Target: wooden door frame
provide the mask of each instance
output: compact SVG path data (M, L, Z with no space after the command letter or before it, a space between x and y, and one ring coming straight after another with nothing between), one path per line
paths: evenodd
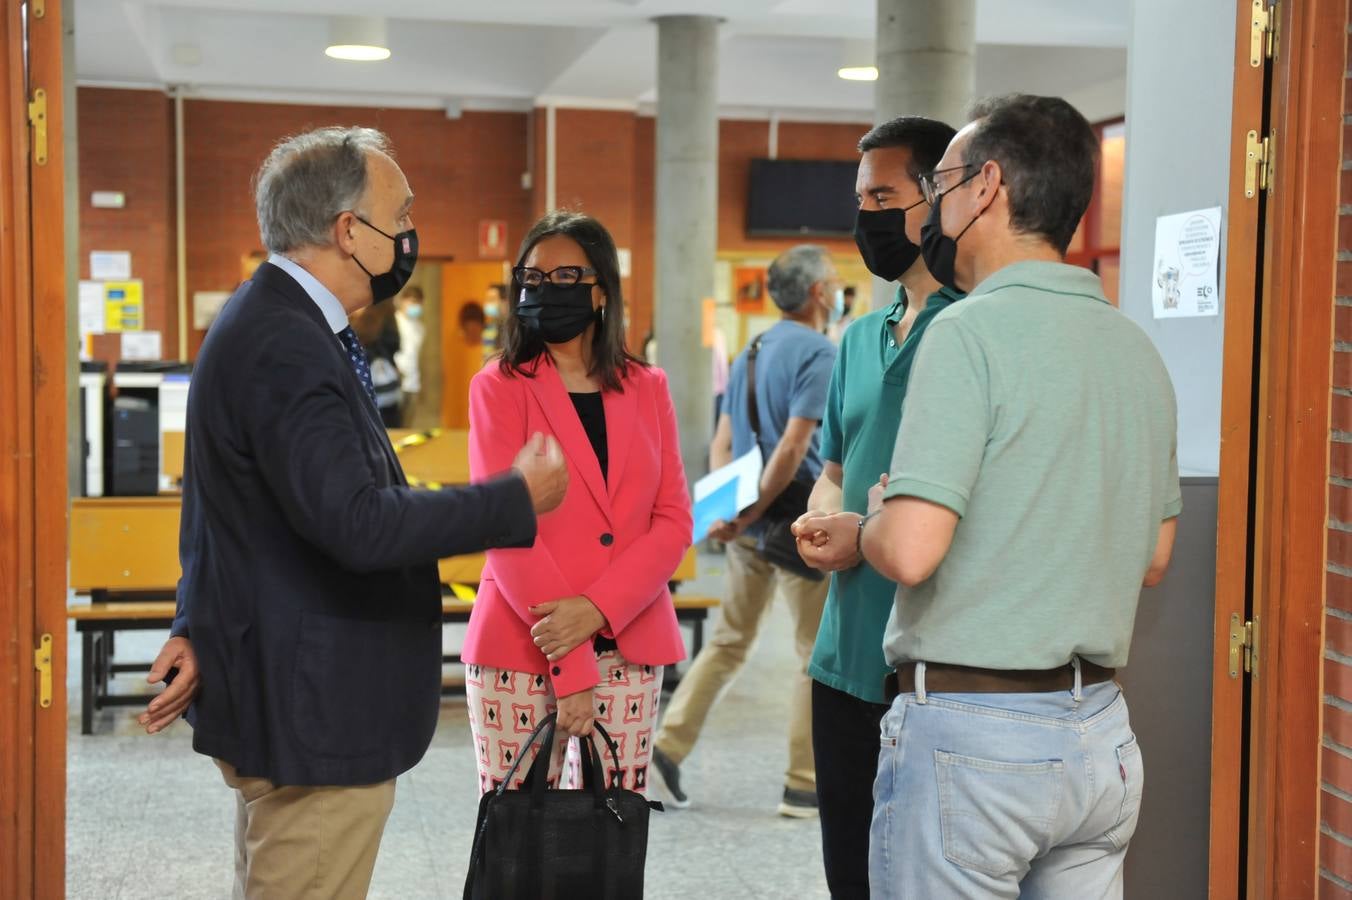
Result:
M65 642L67 496L66 433L66 292L65 288L61 2L48 0L41 16L28 17L29 87L47 92L47 161L33 164L24 77L22 18L18 2L0 7L0 41L5 49L0 81L5 112L0 128L0 347L0 580L0 673L7 699L0 717L0 757L5 783L18 789L0 791L0 897L64 897L66 714ZM34 651L42 634L52 636L52 704L38 707Z
M1260 128L1263 117L1264 68L1250 66L1250 8L1247 0L1237 0L1229 191L1227 209L1222 390L1219 462L1212 699L1211 800L1208 892L1210 900L1233 900L1240 895L1243 748L1245 681L1229 676L1229 633L1232 614L1247 619L1249 572L1249 521L1255 321L1258 270L1254 260L1259 246L1259 199L1244 196L1248 130Z
M45 89L48 97L48 163L31 169L32 282L34 442L32 465L35 502L35 640L46 633L52 636L53 697L51 707L37 710L35 728L35 898L65 898L65 820L67 743L67 575L69 515L67 360L79 351L68 343L65 212L63 2L46 0L44 18L29 21L30 82Z
M1272 90L1272 123L1276 136L1276 168L1269 191L1265 242L1254 535L1253 609L1260 622L1260 662L1252 687L1248 884L1252 897L1313 897L1318 880L1319 754L1322 719L1323 617L1326 571L1328 486L1334 309L1348 0L1303 0L1280 4L1280 40Z
M1261 109L1253 109L1253 79L1262 75L1248 64L1248 2L1239 1L1227 297L1215 655L1211 875L1211 897L1238 897L1242 886L1251 897L1313 897L1318 879L1319 774L1330 413L1337 227L1346 46L1347 0L1305 0L1281 3L1278 52L1270 90L1277 161L1267 196L1263 238L1261 319L1254 331L1257 262L1243 250L1257 246L1258 205L1243 197L1245 135L1261 121ZM1244 685L1228 676L1229 613L1243 613L1246 588L1259 624L1257 671L1249 685L1252 712L1247 727L1238 716ZM1229 776L1239 772L1245 741L1250 755L1245 806ZM1241 882L1239 844L1240 815L1246 815L1247 857ZM1252 572L1247 565L1249 526L1252 530Z

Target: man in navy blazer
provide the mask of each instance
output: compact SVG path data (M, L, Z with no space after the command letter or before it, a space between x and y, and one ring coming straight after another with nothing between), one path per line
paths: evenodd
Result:
M412 273L418 243L409 215L413 197L381 134L366 128L325 128L285 140L269 156L256 177L256 200L262 240L272 255L233 296L209 331L196 364L189 398L180 551L183 572L172 634L150 675L152 682L178 675L141 718L148 731L158 732L186 711L194 729L193 749L214 759L237 796L236 897L364 897L394 794L394 778L421 760L437 723L441 680L441 596L436 559L498 547L531 546L538 514L558 506L567 486L566 468L558 445L537 435L523 449L513 470L483 484L437 491L409 489L377 412L368 362L347 321L352 312L394 296Z

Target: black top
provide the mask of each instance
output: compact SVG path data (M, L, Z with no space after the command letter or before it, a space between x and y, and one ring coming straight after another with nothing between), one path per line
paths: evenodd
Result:
M608 452L606 424L603 399L600 391L589 393L569 393L573 403L595 453L604 479L608 479ZM618 649L614 639L598 634L593 639L594 652L601 653Z
M194 371L188 411L180 547L182 570L173 634L190 638L203 684L190 712L195 750L231 763L241 776L266 778L278 785L359 785L383 782L411 768L424 754L439 718L441 674L441 592L435 559L498 547L529 547L537 534L528 491L519 476L439 491L411 491L374 409L334 333L304 289L283 270L265 263L235 295L209 331Z
M604 406L601 392L591 393L570 393L570 397L586 432L597 458L603 478L608 480L608 447Z

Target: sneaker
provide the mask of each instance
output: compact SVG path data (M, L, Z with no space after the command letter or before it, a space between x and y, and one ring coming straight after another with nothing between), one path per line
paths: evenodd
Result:
M679 809L684 809L690 807L690 801L687 795L681 790L679 765L671 760L663 751L654 747L652 757L653 768L673 807Z
M778 809L778 814L783 817L803 819L814 818L818 817L818 801L815 791L797 790L785 787L783 797Z

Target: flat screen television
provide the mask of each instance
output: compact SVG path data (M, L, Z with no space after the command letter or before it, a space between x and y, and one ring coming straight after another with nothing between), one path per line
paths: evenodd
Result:
M746 228L747 236L845 237L852 235L857 205L854 192L857 161L825 161L752 159L750 171Z

